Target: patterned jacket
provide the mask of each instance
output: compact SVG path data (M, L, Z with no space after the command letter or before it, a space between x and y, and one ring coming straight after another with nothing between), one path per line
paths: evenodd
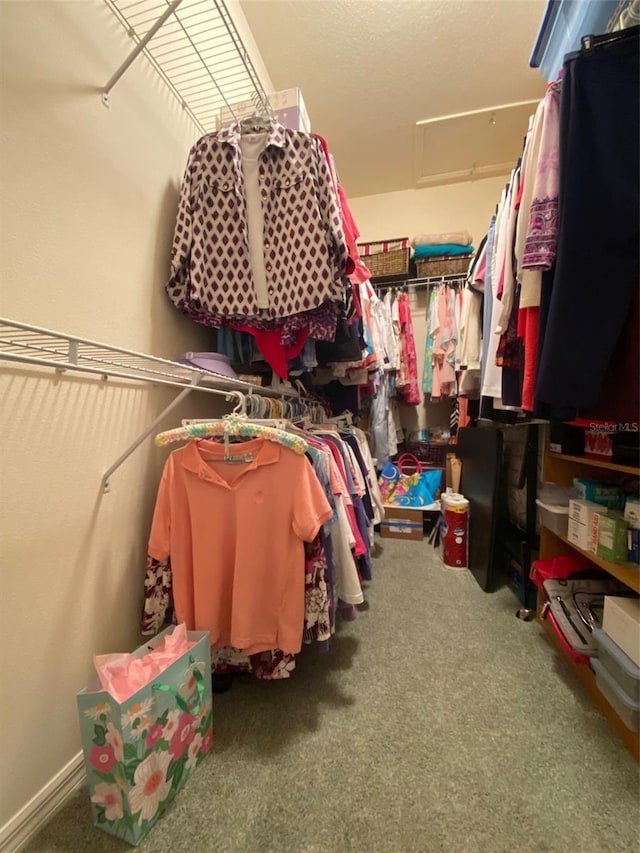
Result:
M171 276L166 288L172 302L182 310L207 314L221 321L250 321L251 317L275 320L315 308L327 300L338 301L342 298L341 278L348 252L342 227L339 206L324 153L318 140L308 134L289 130L274 122L271 126L267 144L259 159L259 179L264 222L264 255L270 308L259 310L250 261L239 124L202 137L190 151L181 190L172 254Z

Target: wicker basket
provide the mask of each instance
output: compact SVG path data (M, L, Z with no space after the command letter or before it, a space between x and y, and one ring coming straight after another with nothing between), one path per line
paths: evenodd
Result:
M467 255L437 257L421 259L416 260L417 278L445 275L466 274L473 256L471 253Z
M393 240L358 244L358 248L360 255L370 272L372 279L377 278L398 275L407 275L409 271L409 259L410 255L409 238L397 238Z
M418 458L420 462L429 467L445 469L447 453L451 451L450 445L445 442L421 441L407 441L406 446L407 452L412 454Z

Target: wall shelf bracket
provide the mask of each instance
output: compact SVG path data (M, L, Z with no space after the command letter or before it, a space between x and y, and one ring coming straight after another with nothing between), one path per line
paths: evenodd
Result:
M102 479L102 491L107 494L110 490L110 479L112 475L135 450L152 434L167 415L182 402L187 395L198 385L200 378L196 376L191 380L191 384L183 389L175 398L157 417L132 443L104 473Z
M101 97L102 102L105 107L109 109L110 103L110 93L112 89L151 40L164 24L176 11L182 0L173 0L160 17L139 42L133 50L111 77L103 89Z

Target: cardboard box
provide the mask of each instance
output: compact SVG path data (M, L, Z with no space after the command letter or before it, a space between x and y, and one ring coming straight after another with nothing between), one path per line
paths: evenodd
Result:
M569 518L581 524L587 525L591 525L594 513L599 512L602 514L607 514L608 508L604 507L600 504L586 500L580 499L571 499L569 502Z
M458 493L460 484L461 475L462 461L456 457L455 453L447 453L446 458L445 478L446 488L450 488L454 493Z
M267 95L276 120L289 129L311 133L311 126L309 116L301 92L299 88L292 88ZM256 104L249 100L222 107L220 113L220 127L224 126L252 115L256 112Z
M597 551L598 540L599 532L599 527L600 519L606 515L606 513L597 512L593 514L592 520L591 543L589 550L596 554Z
M583 478L574 478L573 484L578 494L579 499L595 503L615 509L622 509L623 505L623 495L621 489L615 484L609 483Z
M599 519L597 555L602 558L611 562L620 563L627 562L628 550L627 536L628 524L620 514L600 515L598 512Z
M592 524L587 524L581 523L570 517L568 524L568 538L569 542L586 551L591 551L593 539Z
M638 497L627 496L624 509L624 519L628 521L630 527L637 529L640 529L640 498Z
M613 596L604 596L604 602L603 623L602 628L608 635L625 653L633 661L636 666L640 666L640 598L628 598Z
M380 533L383 538L405 539L418 541L423 540L424 536L423 527L423 513L421 509L415 509L391 506L385 506L385 518L380 525Z
M607 458L611 459L613 454L613 447L610 435L603 429L586 429L584 433L584 451L585 455L601 458Z

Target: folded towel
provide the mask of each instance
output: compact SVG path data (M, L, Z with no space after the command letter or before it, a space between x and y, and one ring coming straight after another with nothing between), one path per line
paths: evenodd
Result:
M472 243L472 236L466 231L450 232L439 234L420 234L412 239L411 244L414 247L418 245L430 245L453 244L462 245L466 246Z
M462 246L454 244L426 245L419 244L415 246L414 255L415 259L421 259L433 257L448 256L457 256L471 254L474 252L474 247L471 245Z

